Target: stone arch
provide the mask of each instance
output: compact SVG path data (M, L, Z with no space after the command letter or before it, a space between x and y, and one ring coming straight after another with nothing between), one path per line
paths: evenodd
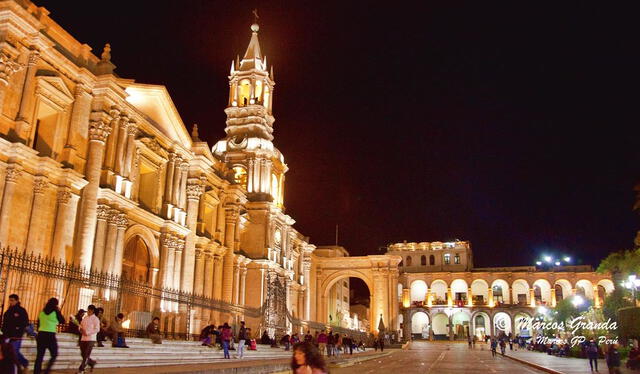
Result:
M597 286L603 287L606 293L606 295L610 294L614 289L615 287L613 281L609 279L602 279L597 282Z
M586 279L581 279L576 282L575 287L576 291L576 295L580 295L583 291L584 293L584 297L590 300L593 300L594 296L593 291L593 283L590 281Z
M511 332L512 321L511 317L508 313L504 312L498 312L493 315L492 319L494 334L494 336L509 335L512 331Z
M158 269L159 267L160 254L159 253L158 243L154 235L153 231L146 227L140 224L135 224L127 229L125 233L125 247L133 237L138 236L144 241L149 251L150 259L150 266L153 268Z
M572 286L570 282L566 279L559 279L555 281L554 286L554 290L556 297L556 303L571 296L572 292Z
M510 291L510 287L506 280L502 279L496 279L491 284L493 296L495 302L506 303L511 303ZM502 296L498 294L497 291L501 291Z
M451 294L455 304L460 302L466 303L468 296L468 287L467 282L463 279L457 278L452 281L450 286L451 290Z
M449 336L449 328L448 326L449 322L449 318L444 312L440 312L433 315L431 321L432 319L432 327L431 327L434 337L437 339Z
M412 336L418 334L421 338L426 339L429 337L430 320L428 314L423 311L418 311L412 314L411 321L411 332Z
M424 302L426 298L428 288L426 283L422 280L414 280L411 284L410 288L411 302Z
M321 294L324 301L320 312L321 320L327 323L330 323L329 317L330 311L328 310L329 306L327 298L332 287L337 283L352 277L360 279L367 285L371 299L373 299L374 294L373 281L364 272L357 270L346 270L342 271L339 271L332 274L322 283ZM370 322L370 326L372 324L374 313L373 308L370 308L369 315L367 318ZM389 326L387 321L385 324ZM336 316L332 314L335 318Z
M529 322L532 317L533 316L524 311L517 311L513 317L514 335L519 335L525 337L530 336L531 332L529 328Z
M541 278L534 281L533 285L534 289L534 297L536 298L536 302L540 301L546 305L550 305L551 301L551 284L545 279ZM537 299L540 298L540 300Z
M406 266L412 266L412 256L407 256L406 259Z
M471 284L471 291L473 299L473 305L486 305L488 302L488 290L489 286L487 282L483 279L474 279Z
M444 280L440 279L432 280L430 287L431 287L432 301L433 305L438 305L438 301L441 305L446 304L447 298L447 291L448 285Z
M451 322L453 329L454 336L458 339L466 339L471 332L471 318L470 313L464 310L459 310L452 315Z
M528 282L524 279L521 278L514 281L511 286L512 292L512 297L513 303L522 304L528 305L530 301L529 298L529 286Z
M480 340L484 339L484 336L491 335L491 318L487 312L479 311L472 314L471 317L472 333ZM479 320L478 317L483 317Z

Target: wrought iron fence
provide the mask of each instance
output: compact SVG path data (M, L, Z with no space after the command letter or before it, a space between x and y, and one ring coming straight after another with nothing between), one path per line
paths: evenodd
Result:
M0 320L8 306L8 296L15 293L19 295L21 304L27 311L31 319L35 320L39 312L50 297L59 298L61 311L64 316L75 315L78 309L93 304L104 309L104 318L108 321L113 321L116 315L122 311L129 321L129 335L140 336L144 333L144 329L154 316L161 317L161 330L166 338L187 339L192 338L192 311L197 311L202 315L213 312L217 312L261 319L265 312L264 308L252 308L234 304L200 295L173 289L157 287L150 284L137 282L112 274L88 270L79 266L50 258L14 250L0 249L0 296L2 300ZM66 330L64 324L61 329Z

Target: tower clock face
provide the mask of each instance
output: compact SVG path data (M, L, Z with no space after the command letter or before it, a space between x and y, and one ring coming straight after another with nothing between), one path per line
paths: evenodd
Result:
M276 244L280 244L282 239L281 229L276 229L274 233L274 240Z

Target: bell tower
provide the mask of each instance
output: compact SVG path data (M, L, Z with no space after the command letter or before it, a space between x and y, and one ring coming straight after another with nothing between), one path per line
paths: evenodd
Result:
M212 151L215 156L223 160L229 169L233 171L232 181L245 187L249 201L272 202L276 208L283 208L284 175L287 169L283 156L273 143L273 126L275 119L272 114L273 95L274 91L273 69L267 65L267 58L262 54L258 37L259 25L255 22L251 27L251 39L242 60L238 56L231 64L229 79L229 99L225 112L227 116L225 132L227 136L213 147Z

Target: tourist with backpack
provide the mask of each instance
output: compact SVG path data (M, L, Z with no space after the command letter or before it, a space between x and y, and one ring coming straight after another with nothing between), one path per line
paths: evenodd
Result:
M587 356L589 360L591 371L598 371L598 348L597 344L593 338L591 338L589 342L586 345L586 350Z

